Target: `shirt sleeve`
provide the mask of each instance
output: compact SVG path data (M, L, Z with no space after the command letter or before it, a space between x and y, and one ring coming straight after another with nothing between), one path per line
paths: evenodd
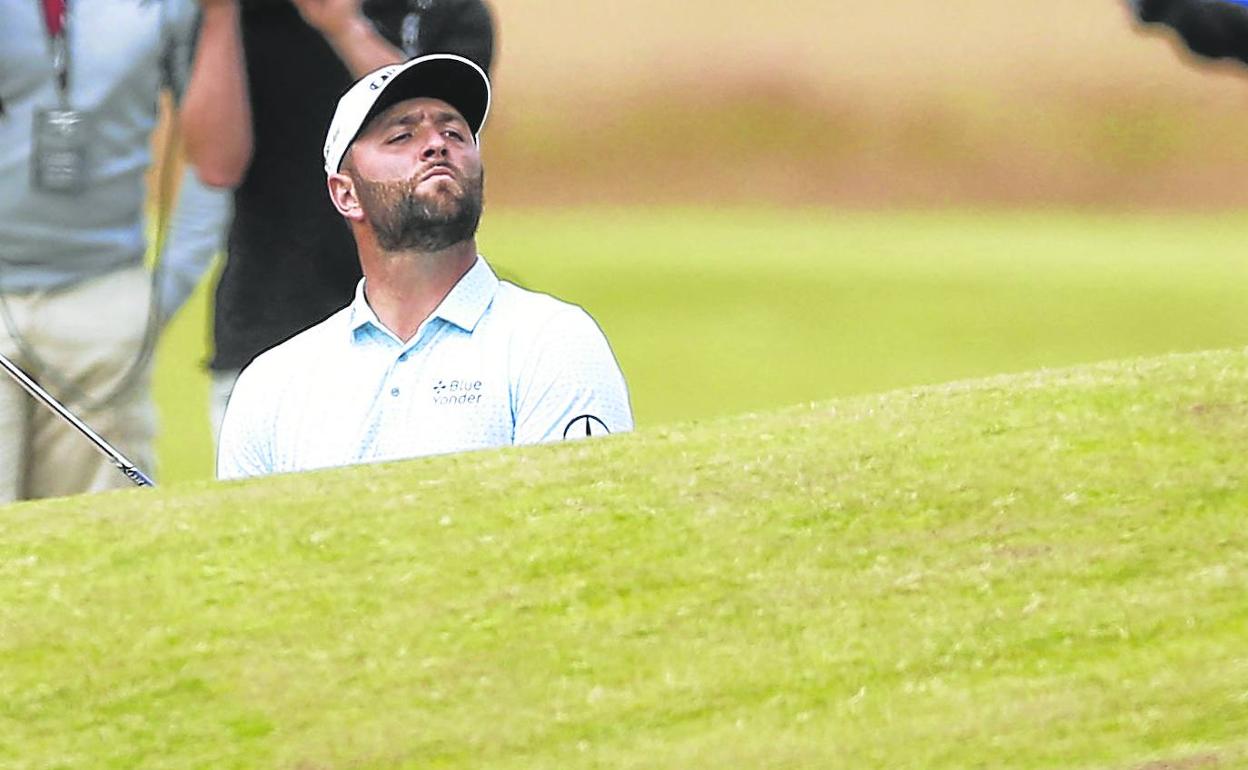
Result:
M162 35L163 49L160 56L162 84L170 90L176 102L180 102L189 81L199 26L199 12L195 0L162 0Z
M253 363L239 375L228 402L222 425L217 456L216 473L218 480L224 480L266 475L274 472L273 449L272 444L273 406L262 390L261 373Z
M187 300L211 264L214 257L223 248L225 232L231 211L231 191L208 187L200 182L192 167L187 165L184 170L174 211L159 266L159 292L160 316L162 323L167 322Z
M514 444L529 444L632 431L633 419L624 377L604 334L591 317L580 308L571 307L554 315L542 328L521 364L513 404Z

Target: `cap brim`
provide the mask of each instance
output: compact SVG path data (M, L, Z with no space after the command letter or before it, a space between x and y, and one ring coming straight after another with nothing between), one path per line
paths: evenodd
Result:
M478 137L489 110L490 96L488 81L483 71L467 60L457 57L439 57L435 55L416 61L385 84L381 93L366 115L357 134L362 133L373 118L394 104L409 98L434 98L445 102L455 108L465 119L474 138Z

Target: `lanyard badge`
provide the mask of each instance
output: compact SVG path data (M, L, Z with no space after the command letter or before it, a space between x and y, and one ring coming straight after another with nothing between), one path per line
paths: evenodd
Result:
M57 108L36 110L32 129L33 143L31 178L35 188L47 192L74 194L84 191L89 183L88 151L92 144L92 124L88 113L68 107L69 50L65 27L66 11L66 0L42 0L44 14L56 76L59 104Z
M91 144L91 123L87 114L77 110L59 108L38 110L35 114L33 131L34 145L32 159L32 182L36 189L48 192L75 194L85 190L88 184L88 150Z

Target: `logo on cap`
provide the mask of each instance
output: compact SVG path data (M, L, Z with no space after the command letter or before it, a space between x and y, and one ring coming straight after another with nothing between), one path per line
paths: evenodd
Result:
M392 75L394 69L397 69L392 66L381 73L369 83L370 90L379 90Z

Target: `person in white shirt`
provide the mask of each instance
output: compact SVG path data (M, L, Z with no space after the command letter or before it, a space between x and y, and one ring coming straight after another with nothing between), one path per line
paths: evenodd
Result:
M625 380L606 338L591 317L580 308L499 280L476 248L475 235L483 204L483 170L478 141L491 102L488 76L473 62L453 54L436 54L381 68L359 80L340 100L327 137L324 154L329 196L353 232L364 276L350 306L257 358L241 375L227 406L218 455L217 476L226 479L630 431L634 425Z

